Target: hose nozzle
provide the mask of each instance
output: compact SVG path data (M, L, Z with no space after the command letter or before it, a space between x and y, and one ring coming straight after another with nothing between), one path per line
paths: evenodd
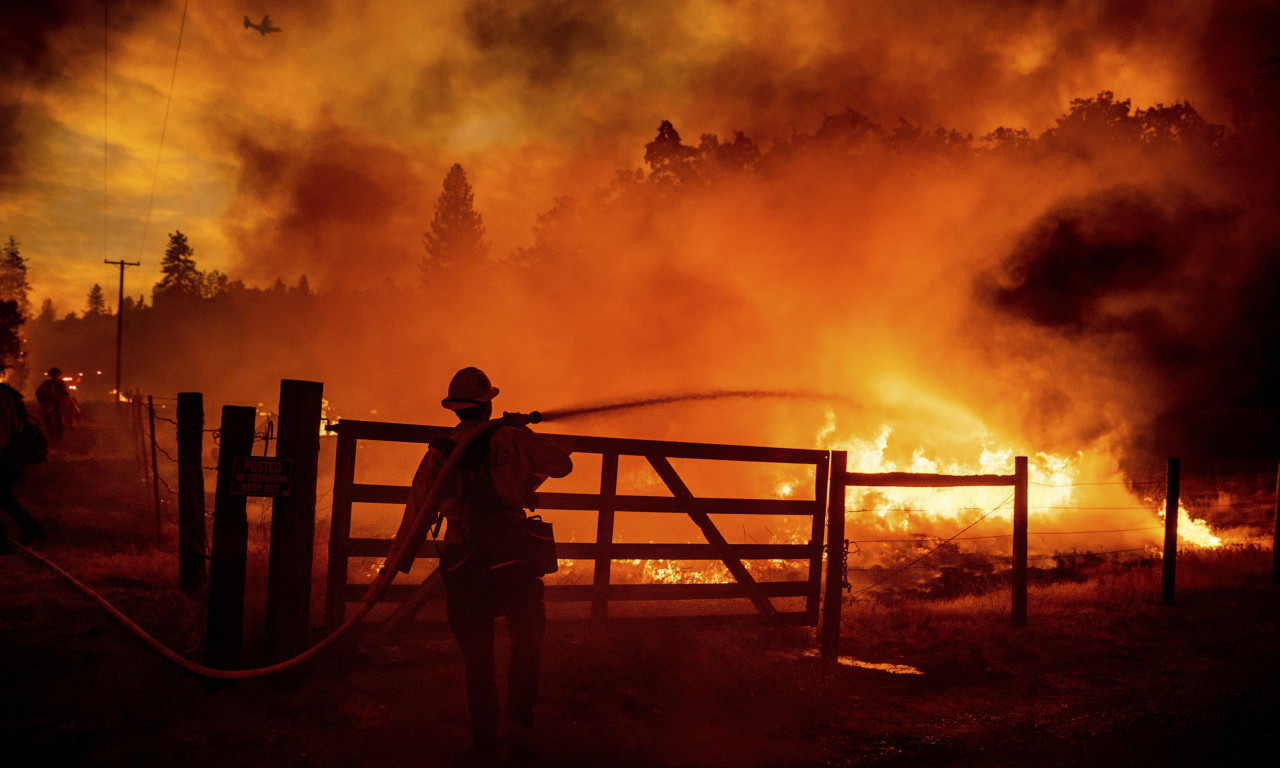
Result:
M515 412L504 412L503 417L503 421L516 426L524 426L528 424L536 424L542 422L542 414L535 410L526 414Z

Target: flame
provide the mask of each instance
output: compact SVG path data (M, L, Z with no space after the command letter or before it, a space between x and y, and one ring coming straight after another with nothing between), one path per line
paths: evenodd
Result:
M321 408L319 434L321 438L336 436L336 431L330 431L330 426L339 419L335 416L331 416L330 411L330 401L326 398L322 398L321 403Z
M1071 548L1087 551L1124 551L1136 544L1145 547L1158 546L1163 537L1164 502L1152 499L1164 483L1156 483L1149 494L1139 494L1124 479L1105 445L1067 455L1044 451L1028 455L1029 488L1028 521L1031 551L1058 552ZM1009 533L1013 509L1011 488L995 486L948 488L851 488L846 503L847 528L868 541L898 537L949 537L981 517L983 526L967 533L978 547L987 533L992 547L1007 547L1002 535ZM839 437L831 415L818 434L819 443L848 453L848 471L869 473L902 472L960 475L1013 474L1016 449L1008 441L986 431L980 438L981 451L970 461L944 455L945 447L903 444L892 424L882 424L868 437ZM1216 547L1222 543L1205 521L1192 519L1184 505L1179 507L1179 541L1183 546Z
M703 565L694 561L650 560L633 559L617 561L616 565L623 566L618 574L619 580L637 583L691 584L715 584L732 583L734 579L722 562L714 562ZM743 563L746 567L750 568L750 563Z
M1191 518L1187 508L1179 501L1177 525L1178 539L1180 545L1204 548L1216 548L1222 545L1222 539L1212 533L1208 524L1204 521ZM1167 500L1159 503L1156 513L1163 522L1167 516Z

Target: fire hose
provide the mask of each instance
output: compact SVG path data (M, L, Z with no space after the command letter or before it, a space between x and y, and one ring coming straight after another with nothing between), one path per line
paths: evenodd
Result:
M193 662L167 647L112 605L107 599L46 557L14 541L21 551L60 575L87 596L96 602L146 645L170 662L191 673L213 679L236 680L270 676L299 668L336 642L364 619L381 600L390 586L403 560L416 554L407 547L395 549L370 586L356 612L322 640L297 656L268 666L242 670L217 669ZM438 507L439 497L446 484L440 481L451 474L473 441L493 426L534 424L542 420L541 414L534 410L531 414L507 413L502 417L485 422L459 436L456 446L443 465L422 506L422 511L409 529L406 540L413 541L423 536L435 516L429 513Z
M226 670L209 667L189 660L165 646L112 605L101 595L50 560L14 541L20 550L66 579L81 592L95 601L145 644L170 662L191 673L208 678L233 680L263 677L283 673L300 667L334 644L364 619L381 600L394 579L403 559L415 555L407 547L395 548L369 587L356 613L318 643L297 656L268 666L242 670ZM407 541L422 539L434 515L428 513L437 508L444 484L439 481L451 474L471 443L494 425L524 425L553 419L560 420L600 413L673 404L687 401L716 400L731 398L789 398L848 402L848 398L827 393L786 390L717 390L576 407L544 412L504 413L503 417L487 421L459 436L457 444L442 467L422 506L422 512L408 530Z

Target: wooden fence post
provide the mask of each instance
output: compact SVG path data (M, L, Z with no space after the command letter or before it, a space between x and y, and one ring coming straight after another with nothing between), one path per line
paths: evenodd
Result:
M156 534L157 542L161 541L163 533L158 471L157 460L157 444L155 428L155 413L152 395L148 395L147 402L147 408L149 421L150 451L153 496L156 522Z
M256 411L251 407L226 405L222 408L210 571L209 578L209 600L205 657L207 665L215 668L230 669L236 665L242 649L245 575L248 527L246 513L246 496L231 493L235 458L252 456Z
M202 393L178 393L177 417L178 495L178 541L180 588L187 594L195 593L205 582L207 574L205 558L206 540L203 462L203 438L204 416Z
M1015 479L1012 546L1012 621L1018 625L1025 625L1027 621L1028 536L1028 457L1020 456L1015 458Z
M1170 457L1168 462L1163 570L1161 602L1166 605L1173 605L1175 599L1178 513L1180 490L1180 459Z
M593 585L591 601L591 617L593 621L604 622L608 616L609 589L611 580L612 546L614 534L615 512L614 507L616 494L619 457L616 452L602 454L600 488L601 506L597 520L597 555L593 569Z
M823 496L829 493L831 473L831 455L829 451L815 465L814 509L809 544L812 549L807 577L810 586L805 597L806 609L805 620L808 625L818 627L821 621L820 610L822 598L823 553L829 500ZM844 554L842 547L842 559Z
M821 658L828 661L838 660L842 612L844 573L844 551L847 456L847 451L832 451L828 486L826 547L827 555L826 581L820 639Z
M265 626L265 646L268 662L282 661L303 652L309 645L310 606L321 412L323 385L318 382L281 380L276 458L292 462L289 495L273 498Z
M138 465L144 473L150 470L146 450L146 431L143 425L142 414L142 407L140 395L135 393L128 401L128 406L135 446L135 451Z
M349 565L348 558L352 503L352 486L354 481L357 447L355 432L339 430L335 453L335 474L330 531L328 542L328 559L326 576L325 630L331 632L345 621L346 601L346 589Z

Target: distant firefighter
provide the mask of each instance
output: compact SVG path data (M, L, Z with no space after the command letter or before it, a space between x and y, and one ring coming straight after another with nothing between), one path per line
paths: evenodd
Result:
M548 477L565 477L573 469L570 456L525 426L528 419L516 413L492 420L492 401L499 391L479 368L463 368L454 377L442 405L455 413L460 422L447 440L433 441L415 476L403 520L387 562L398 561L401 549L415 554L425 539L425 527L416 541L409 538L415 522L425 514L432 522L447 521L440 563L445 589L448 622L462 650L473 737L472 755L482 760L494 757L502 745L515 752L526 748L534 716L545 620L543 575L547 564L526 559L527 549L519 543L520 531L528 529L525 509L534 490ZM495 671L495 617L506 617L511 651L505 707L500 711ZM438 508L425 509L435 483L445 483ZM467 445L466 452L456 459L451 474L443 472L449 457L456 446ZM412 555L398 567L407 573L412 564Z
M78 419L79 406L62 377L62 371L55 366L48 371L48 378L36 389L36 398L40 407L40 415L44 430L50 441L56 443L62 441L66 429L74 426Z
M34 519L12 494L27 465L44 461L47 445L39 428L29 415L21 394L7 383L0 382L0 508L18 524L21 530L21 539L25 544L44 536L44 527ZM0 521L0 555L13 548L4 525ZM6 367L0 360L0 376Z

